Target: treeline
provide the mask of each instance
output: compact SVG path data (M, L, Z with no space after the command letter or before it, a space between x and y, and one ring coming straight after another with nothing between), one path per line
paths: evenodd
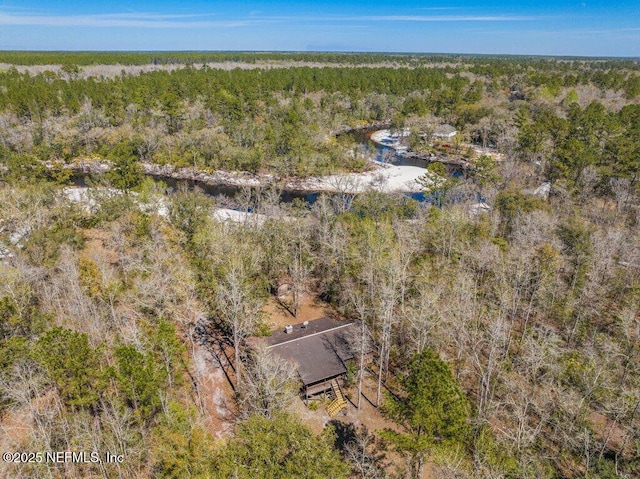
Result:
M0 62L15 65L67 65L71 66L108 65L182 64L216 62L237 62L254 63L258 61L295 61L328 63L373 64L391 62L403 64L438 63L457 63L462 62L468 65L486 65L511 71L529 66L537 70L559 69L568 71L583 67L599 69L623 68L638 69L638 63L635 59L574 57L547 57L519 55L494 55L490 54L476 55L462 54L416 53L300 52L265 52L219 51L215 52L197 51L120 52L80 51L0 51Z
M219 62L235 62L254 63L262 61L281 61L362 64L377 64L383 62L391 62L403 64L454 61L457 57L445 55L436 55L369 53L283 52L193 52L186 51L168 52L45 52L21 51L0 51L0 63L6 63L14 65L67 65L71 66L102 65L145 65L150 64L161 65Z
M89 99L96 108L108 107L114 110L109 113L120 120L127 105L134 104L144 108L168 101L192 102L200 98L208 105L214 106L216 97L224 101L223 91L229 94L241 107L244 103L270 99L277 91L286 94L320 92L330 94L339 92L350 97L356 97L373 93L395 95L406 95L415 91L428 91L435 98L441 89L450 89L462 94L470 82L467 78L456 74L455 69L328 68L293 67L286 69L225 71L204 67L200 69L188 68L170 72L151 72L137 76L103 80L93 79L68 80L50 72L34 76L13 71L5 72L0 75L0 84L7 92L2 98L1 109L13 111L20 115L29 117L40 112L60 113L64 109L76 114L84 99ZM223 104L230 110L228 115L234 115L233 104ZM32 106L40 110L31 111Z

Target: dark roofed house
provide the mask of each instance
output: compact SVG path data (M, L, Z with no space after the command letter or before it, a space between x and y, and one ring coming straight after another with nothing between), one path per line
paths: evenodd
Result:
M270 336L262 339L273 352L284 358L296 363L299 377L302 382L305 398L330 390L332 381L345 375L347 371L346 362L354 358L355 353L350 346L354 322L338 321L328 317L323 317L318 319L295 325L289 330L276 331Z

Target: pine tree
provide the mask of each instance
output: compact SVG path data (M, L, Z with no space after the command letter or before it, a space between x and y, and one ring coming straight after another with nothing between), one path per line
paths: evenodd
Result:
M90 347L87 335L67 329L57 327L49 331L39 339L35 345L33 356L40 364L55 385L64 401L71 407L88 407L95 406L105 388L105 376L101 366L101 352Z
M411 469L411 477L415 479L420 478L427 451L436 446L458 446L467 438L468 428L469 405L448 364L440 358L438 354L431 350L426 350L412 358L408 368L408 374L400 381L404 392L400 397L389 395L385 406L389 415L405 428L405 434L386 429L382 434L397 450L407 456Z
M238 427L236 438L220 451L214 477L278 479L295 478L322 479L335 479L347 477L348 468L333 446L333 437L327 433L317 436L307 427L294 417L287 414L278 414L272 420L256 414Z

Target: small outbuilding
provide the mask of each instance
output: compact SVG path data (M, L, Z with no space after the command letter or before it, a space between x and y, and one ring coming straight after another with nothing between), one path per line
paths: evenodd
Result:
M451 125L447 124L443 124L436 127L433 132L433 137L437 139L446 140L451 140L457 133L456 128Z

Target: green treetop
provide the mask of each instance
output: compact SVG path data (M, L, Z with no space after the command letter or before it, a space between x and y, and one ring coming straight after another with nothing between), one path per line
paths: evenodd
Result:
M458 445L464 441L469 431L468 420L470 410L468 402L447 363L440 358L438 354L430 350L426 350L412 358L407 375L401 380L402 396L389 395L386 406L389 415L405 428L404 434L386 429L382 435L400 452L408 456L411 469L411 478L420 478L427 451L436 446L447 446Z
M335 479L347 477L348 468L334 448L331 434L324 434L317 436L297 419L287 414L280 414L271 420L259 415L254 415L238 427L236 437L220 452L215 477L279 479L293 478L322 479Z

